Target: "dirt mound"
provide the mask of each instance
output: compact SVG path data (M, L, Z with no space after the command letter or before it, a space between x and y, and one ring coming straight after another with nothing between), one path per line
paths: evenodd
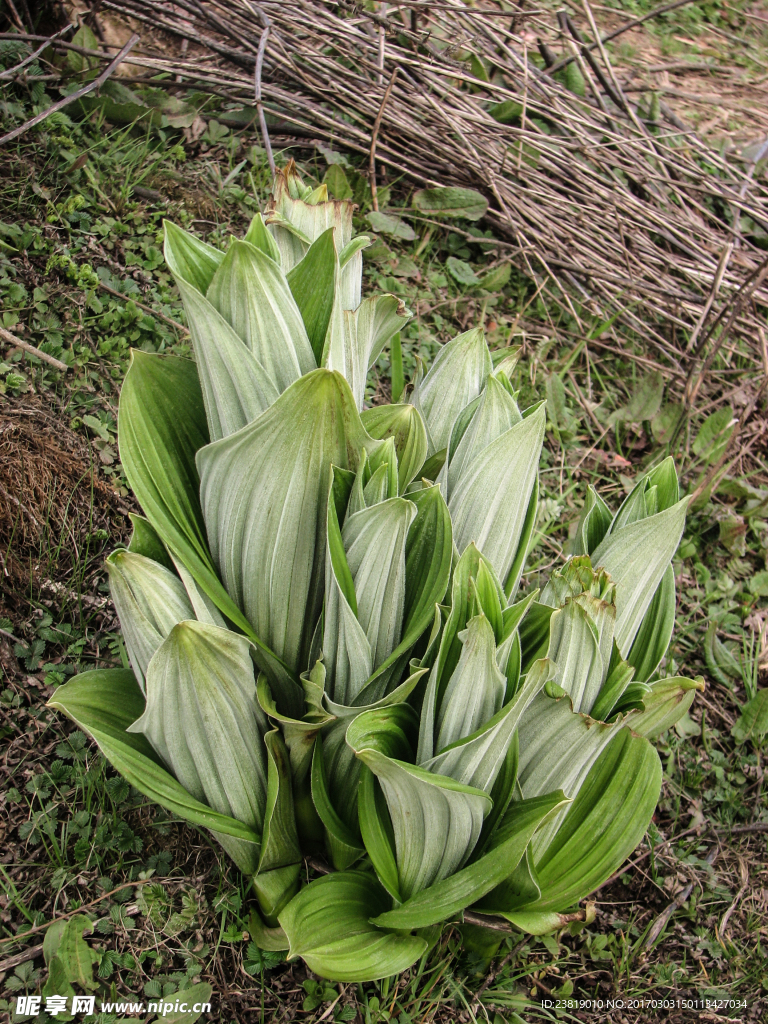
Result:
M0 613L15 621L28 615L29 599L38 599L45 590L56 596L87 590L87 580L99 566L104 549L127 537L131 529L127 513L132 509L130 499L123 498L99 476L96 455L87 440L67 427L61 411L30 394L15 398L5 398L0 405Z

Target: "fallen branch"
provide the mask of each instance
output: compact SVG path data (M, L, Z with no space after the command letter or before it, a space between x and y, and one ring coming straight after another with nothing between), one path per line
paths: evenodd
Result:
M395 68L392 73L373 126L369 156L369 180L371 192L371 199L373 210L379 212L375 165L377 140L384 112L398 74L398 68Z
M679 910L692 893L695 883L690 881L656 919L647 934L643 944L643 949L647 950L651 948L662 933L674 913ZM711 866L715 862L718 852L718 848L715 844L710 850L704 861Z
M155 310L135 298L131 295L124 294L99 281L99 287L109 294L126 302L132 302L141 309L185 334L189 334L189 329L179 322L158 311Z
M642 16L625 23L599 39L587 45L587 49L591 50L648 21L663 14L696 1L697 0L676 0L653 10ZM569 64L576 58L572 55L556 63L546 70L548 74L552 74Z
M27 342L17 337L4 328L0 328L0 338L45 362L62 372L68 372L69 366L65 363L48 354Z
M20 126L0 138L0 146L11 141L46 119L52 114L100 87L113 73L139 41L141 37L134 33L129 40L103 72L95 79L75 92L61 99Z

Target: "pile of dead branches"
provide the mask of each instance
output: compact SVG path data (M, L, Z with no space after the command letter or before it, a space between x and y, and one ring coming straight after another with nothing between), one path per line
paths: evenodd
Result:
M143 37L125 62L144 68L145 79L163 73L171 89L207 89L253 107L271 132L318 140L366 156L373 181L381 165L418 185L467 185L484 193L490 203L488 218L503 252L568 314L572 330L583 334L610 320L614 342L637 354L636 342L661 365L690 405L706 377L716 393L727 385L729 373L751 366L768 373L764 328L768 267L761 245L768 235L768 190L756 170L765 152L743 159L714 152L662 102L652 113L629 99L607 55L587 0L581 32L565 13L528 12L488 0L477 6L454 0L366 5L298 0L256 3L249 0L102 0L101 13L120 16ZM570 62L579 69L583 96L556 73Z

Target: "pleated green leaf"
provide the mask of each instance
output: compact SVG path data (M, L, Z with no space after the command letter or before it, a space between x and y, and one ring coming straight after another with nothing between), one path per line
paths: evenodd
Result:
M184 304L192 338L211 440L215 441L235 432L255 419L277 399L279 392L276 384L252 352L211 303L185 281L177 277L177 282Z
M353 515L345 521L342 531L342 538L354 584L357 603L357 616L366 634L371 648L373 669L377 668L389 657L400 642L403 623L406 574L405 551L408 532L417 512L415 504L403 498L391 498Z
M128 513L133 528L128 547L130 552L149 558L171 571L174 571L174 564L165 546L156 531L145 517L134 513Z
M494 848L475 861L441 882L414 895L399 907L373 918L373 923L382 927L398 929L421 928L444 921L481 898L502 881L515 869L533 836L550 815L557 812L567 801L561 790L540 797L513 803L505 816L503 824L494 835Z
M286 275L293 296L300 311L313 353L316 367L321 364L325 342L332 314L339 272L338 257L334 239L334 228L329 228L314 241L302 259Z
M571 554L576 555L590 555L603 540L611 525L613 517L607 505L590 484L575 535L571 543Z
M655 739L681 719L692 705L696 692L705 690L704 680L699 677L693 680L681 677L668 677L651 683L649 692L643 698L644 711L633 713L628 717L628 724L633 732L651 739Z
M609 573L617 588L615 638L622 656L626 657L639 630L646 612L678 546L684 527L688 499L685 498L673 506L647 518L634 522L620 530L609 533L592 555L592 562L595 567L602 567Z
M547 656L556 666L554 681L569 694L576 712L590 713L601 689L606 669L601 652L597 628L586 610L575 598L570 598L564 607L555 611L550 620L550 640ZM608 639L612 641L612 632Z
M404 327L412 315L401 300L392 295L379 295L367 298L353 310L344 309L340 293L336 300L328 331L323 358L323 365L344 375L353 391L358 408L362 410L367 373L389 340Z
M519 547L536 478L546 419L543 405L532 415L517 424L497 438L466 466L449 498L449 504L454 530L454 540L460 553L473 541L490 562L500 579L505 580L512 566Z
M518 589L527 558L532 542L539 509L539 480L537 475L535 479L519 538L517 549L504 582L504 591L508 601L513 601Z
M225 254L169 221L164 220L164 258L175 278L187 281L203 295L205 295L218 268L224 259Z
M337 705L326 696L325 705L338 718L323 730L323 764L327 782L327 792L336 813L349 830L348 836L359 836L358 811L358 786L363 766L346 740L346 734L352 723L365 713L366 717L360 728L366 723L376 723L366 743L375 743L377 749L387 754L408 761L414 760L405 727L416 735L416 713L405 703L426 670L415 669L406 680L375 703L353 707Z
M125 550L117 550L106 559L111 595L117 612L131 665L142 689L150 660L175 625L183 620L196 617L183 585L178 576L151 559Z
M258 872L268 872L301 862L301 852L297 835L289 753L278 729L266 733L264 738L267 755L268 777L261 853Z
M316 368L316 363L302 317L285 276L278 265L263 252L246 242L236 240L231 243L225 258L213 277L206 297L244 342L274 383L281 393L301 376Z
M266 925L271 929L279 928L277 916L297 893L300 886L300 877L303 865L299 862L268 870L261 870L254 875L251 883L258 899L260 910L264 917ZM285 935L274 934L265 936L269 940L280 943L277 948L286 950L288 945ZM257 935L267 930L262 926L253 937L263 950L275 947L272 945L262 946Z
M118 427L120 457L131 487L152 526L169 549L183 556L188 553L212 568L205 538L205 527L198 497L199 479L195 464L195 455L209 440L203 401L195 365L192 361L173 356L150 355L133 349L120 397Z
M323 645L329 672L329 693L335 702L351 705L365 685L372 671L388 659L400 642L402 633L406 577L405 547L409 529L417 511L413 503L402 498L392 498L354 514L345 521L341 536L344 553L330 556L326 571L325 629ZM354 607L344 596L335 569L339 566L343 575L343 562L348 566L354 595ZM332 523L329 532L329 545L335 531Z
M567 696L555 699L540 691L527 709L518 728L520 751L518 780L524 799L534 798L559 788L571 799L576 796L593 763L621 726L599 723L582 714L575 713ZM555 816L537 835L534 841L534 855L537 861L557 830L560 816Z
M363 445L376 445L365 434L347 383L340 375L317 369L296 382L260 418L236 434L203 448L198 455L201 480L201 496L211 549L227 589L259 637L298 675L308 667L311 638L321 610L326 548L326 512L332 466L355 469Z
M373 672L368 682L355 701L358 706L373 705L388 693L404 667L414 645L434 621L435 607L444 597L450 577L452 549L452 536L450 516L438 485L408 494L408 499L416 505L417 513L408 532L405 557L406 579L405 599L403 613L404 622L401 641L390 656Z
M263 736L267 723L256 702L256 685L248 640L230 631L194 621L187 621L176 625L153 658L147 673L147 703L143 715L127 729L132 733L143 733L186 790L221 813L237 818L256 832L262 832L267 795L267 759Z
M281 256L279 247L271 234L261 213L257 213L253 218L246 234L244 240L259 249L281 266Z
M387 891L398 903L402 902L395 849L395 840L386 800L373 772L363 765L358 792L358 811L361 833L364 845L380 881Z
M331 796L325 765L323 738L319 736L316 741L313 754L311 787L313 803L326 831L326 839L331 855L331 861L336 870L346 870L360 858L365 850L358 834L355 820L357 809L356 805L352 809L355 813L351 815L349 802L345 805L346 814L344 818L338 811ZM350 793L346 794L347 800L353 797L359 773L355 772L355 785ZM346 725L338 722L335 728L345 730ZM339 798L338 787L334 787L334 797ZM326 734L332 736L332 731L328 730Z
M252 844L257 856L261 835L246 824L214 810L195 798L164 768L148 740L143 735L127 732L127 728L142 715L145 707L144 697L132 672L120 670L95 670L80 674L56 690L48 705L61 711L95 740L107 760L138 790L173 814L198 825Z
M151 525L174 559L180 561L221 610L261 648L266 666L280 678L286 672L255 634L241 610L232 600L219 579L208 546L199 496L200 482L195 460L196 453L209 442L203 400L194 362L179 357L152 355L132 349L130 365L121 390L118 420L119 455L131 487Z
M615 872L640 842L649 824L660 795L662 768L658 755L648 741L622 727L594 763L553 839L535 865L542 894L535 909L563 910L586 896Z
M418 386L418 393L411 399L425 418L431 439L430 454L447 447L455 421L465 407L479 396L492 369L490 354L481 329L476 328L458 336L443 346L429 371Z
M461 476L464 468L492 442L522 420L517 404L503 385L495 376L490 375L475 412L454 453L449 455L449 460L446 464L447 474L447 496L449 499Z
M428 442L424 423L417 409L411 405L402 404L375 406L362 412L361 419L366 430L371 437L383 440L393 437L398 461L398 477L399 493L404 494L407 486L417 476L427 456Z
M357 601L354 582L348 563L334 502L329 500L327 518L328 552L326 562L323 651L327 672L328 688L331 699L342 704L350 704L364 686L371 674L373 665L371 646L365 631L357 617Z
M479 728L420 766L437 774L446 775L463 784L477 788L491 794L498 775L503 767L518 724L529 704L546 683L549 670L546 662L539 662L528 675L522 687L509 702L491 717L483 719ZM478 687L482 684L478 673ZM444 701L449 699L447 690Z
M667 651L674 630L676 603L676 594L674 570L671 564L667 567L646 612L627 656L627 662L634 667L636 680L645 682L653 675Z
M506 679L496 663L496 639L487 618L481 614L469 620L467 627L458 637L462 644L461 657L442 695L437 709L435 749L439 754L447 748L474 733L501 710L506 692Z
M402 729L408 720L405 712L392 708L360 714L349 726L345 739L358 758L377 776L389 809L394 835L400 892L404 898L448 876L461 867L473 850L481 831L483 819L492 807L489 797L480 790L459 784L448 778L430 773L399 759L407 749Z
M352 983L370 981L400 973L417 961L427 951L427 943L422 937L389 933L371 924L370 920L388 909L391 903L389 896L370 873L356 871L333 874L314 880L294 898L280 915L280 922L290 942L289 959L301 956L311 971L324 978Z
M377 776L385 796L393 825L398 866L399 890L405 899L452 875L463 866L473 850L481 832L483 820L491 808L490 798L481 790L459 784L448 778L436 775L407 763L389 758L373 749L359 749L356 745L355 727L361 719L356 719L347 734L347 740L355 749L357 755Z

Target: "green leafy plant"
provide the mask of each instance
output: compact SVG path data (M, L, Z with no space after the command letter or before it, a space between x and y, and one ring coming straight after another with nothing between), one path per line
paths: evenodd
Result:
M408 403L364 408L366 372L411 315L394 295L361 296L362 252L370 239L352 234L352 204L305 186L291 164L277 175L272 201L225 253L166 223L165 256L185 303L195 360L134 351L120 399L118 430L121 464L146 517L136 516L130 545L111 554L106 564L131 668L85 672L58 688L51 702L90 734L124 779L175 815L208 829L252 882L258 905L249 918L255 946L300 957L325 979L353 982L389 977L411 966L437 942L443 923L460 922L467 907L505 918L532 934L545 934L618 867L642 838L658 800L662 767L650 740L684 715L702 682L657 676L674 625L675 587L671 562L684 528L686 506L670 459L642 477L616 514L590 489L570 556L541 590L518 595L538 510L538 466L547 422L543 402L521 411L511 380L516 351L494 362L479 328L446 343L426 374L420 366ZM333 870L300 889L302 857L323 854ZM327 989L312 988L307 999L327 998Z

